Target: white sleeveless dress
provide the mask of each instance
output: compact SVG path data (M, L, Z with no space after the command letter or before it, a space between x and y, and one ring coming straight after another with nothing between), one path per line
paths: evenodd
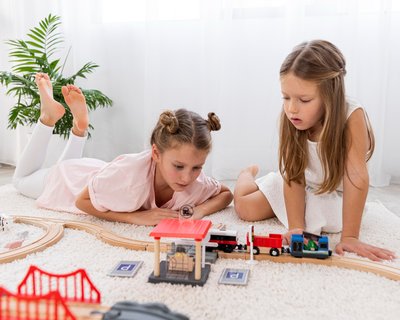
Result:
M317 150L318 143L308 140L309 160L309 164L305 171L306 188L305 203L305 227L306 231L316 234L323 232L336 233L342 231L342 194L343 188L341 183L337 190L333 192L317 195L314 193L323 180L323 171L322 164L319 158ZM256 180L259 189L267 198L276 216L285 227L288 228L288 222L284 199L283 184L283 179L279 171L277 172L272 172ZM348 100L347 120L356 109L363 108L355 101Z

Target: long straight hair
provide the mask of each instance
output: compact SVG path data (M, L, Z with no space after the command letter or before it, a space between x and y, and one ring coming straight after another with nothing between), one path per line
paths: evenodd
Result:
M337 189L342 180L345 170L349 140L348 141L347 116L347 106L345 92L344 77L346 73L344 57L338 48L330 42L321 39L302 43L294 48L292 52L288 55L281 66L280 73L281 78L290 73L301 79L315 82L317 86L322 102L323 116L321 120L322 128L318 143L318 153L321 160L324 174L323 180L315 194L331 192ZM283 109L281 113L280 124L279 170L287 183L294 182L305 184L304 173L309 161L307 140L309 136L309 130L297 130L288 119ZM367 160L371 157L374 146L373 132L369 129L371 145ZM371 127L366 117L367 125Z

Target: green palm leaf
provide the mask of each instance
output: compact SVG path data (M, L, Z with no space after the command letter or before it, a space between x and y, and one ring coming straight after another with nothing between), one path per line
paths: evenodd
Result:
M10 109L8 121L8 128L14 129L19 125L31 125L36 123L40 115L40 99L34 79L34 75L39 72L47 73L52 81L54 98L62 104L66 109L66 113L55 126L54 133L59 134L66 138L69 134L72 127L73 119L71 112L65 102L61 92L61 87L67 84L74 84L76 78L84 78L100 66L92 62L89 62L82 66L76 73L69 77L64 77L62 73L63 67L67 61L68 55L65 58L63 65L60 65L61 58L50 59L59 49L59 45L64 42L63 35L58 31L61 24L61 17L49 14L47 17L40 21L38 26L31 29L27 34L28 40L9 40L5 43L10 46L9 56L13 65L12 72L0 71L0 84L8 88L7 95L15 96L17 100L16 104ZM86 89L81 88L87 102L88 110L93 111L100 107L102 108L112 106L112 100L98 90ZM89 124L89 130L93 129L93 125Z

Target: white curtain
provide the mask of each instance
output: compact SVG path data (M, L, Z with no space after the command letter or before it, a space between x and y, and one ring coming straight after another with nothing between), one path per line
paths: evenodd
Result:
M375 131L377 147L370 164L371 182L376 186L400 181L399 119L398 96L400 77L400 1L353 0L327 1L219 0L75 0L71 1L37 0L0 0L0 70L10 70L5 39L24 38L28 30L50 13L61 15L66 42L60 56L65 57L67 50L71 49L65 73L70 75L88 61L96 62L101 67L86 79L77 83L82 87L99 89L114 100L114 107L95 111L90 116L95 129L85 151L86 156L110 160L119 154L137 152L148 146L150 133L162 109L184 107L196 111L205 117L209 111L215 111L222 121L222 131L213 132L214 146L205 170L218 179L235 179L242 168L253 163L260 165L262 174L277 169L278 119L281 106L281 98L278 73L282 61L295 45L303 41L320 38L333 42L342 50L347 60L347 93L361 102L368 112ZM0 162L15 164L25 141L23 130L7 131L7 115L13 101L1 87L0 92Z

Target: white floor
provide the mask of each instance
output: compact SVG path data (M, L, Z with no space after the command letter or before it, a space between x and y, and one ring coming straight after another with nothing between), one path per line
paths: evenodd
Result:
M388 209L400 217L400 184L395 184L385 187L375 188L377 187L370 187L370 189L367 201L373 201L378 200L382 202ZM14 167L8 165L0 164L0 185L3 185L11 183L12 177L14 171ZM225 181L224 183L233 190L235 181Z

